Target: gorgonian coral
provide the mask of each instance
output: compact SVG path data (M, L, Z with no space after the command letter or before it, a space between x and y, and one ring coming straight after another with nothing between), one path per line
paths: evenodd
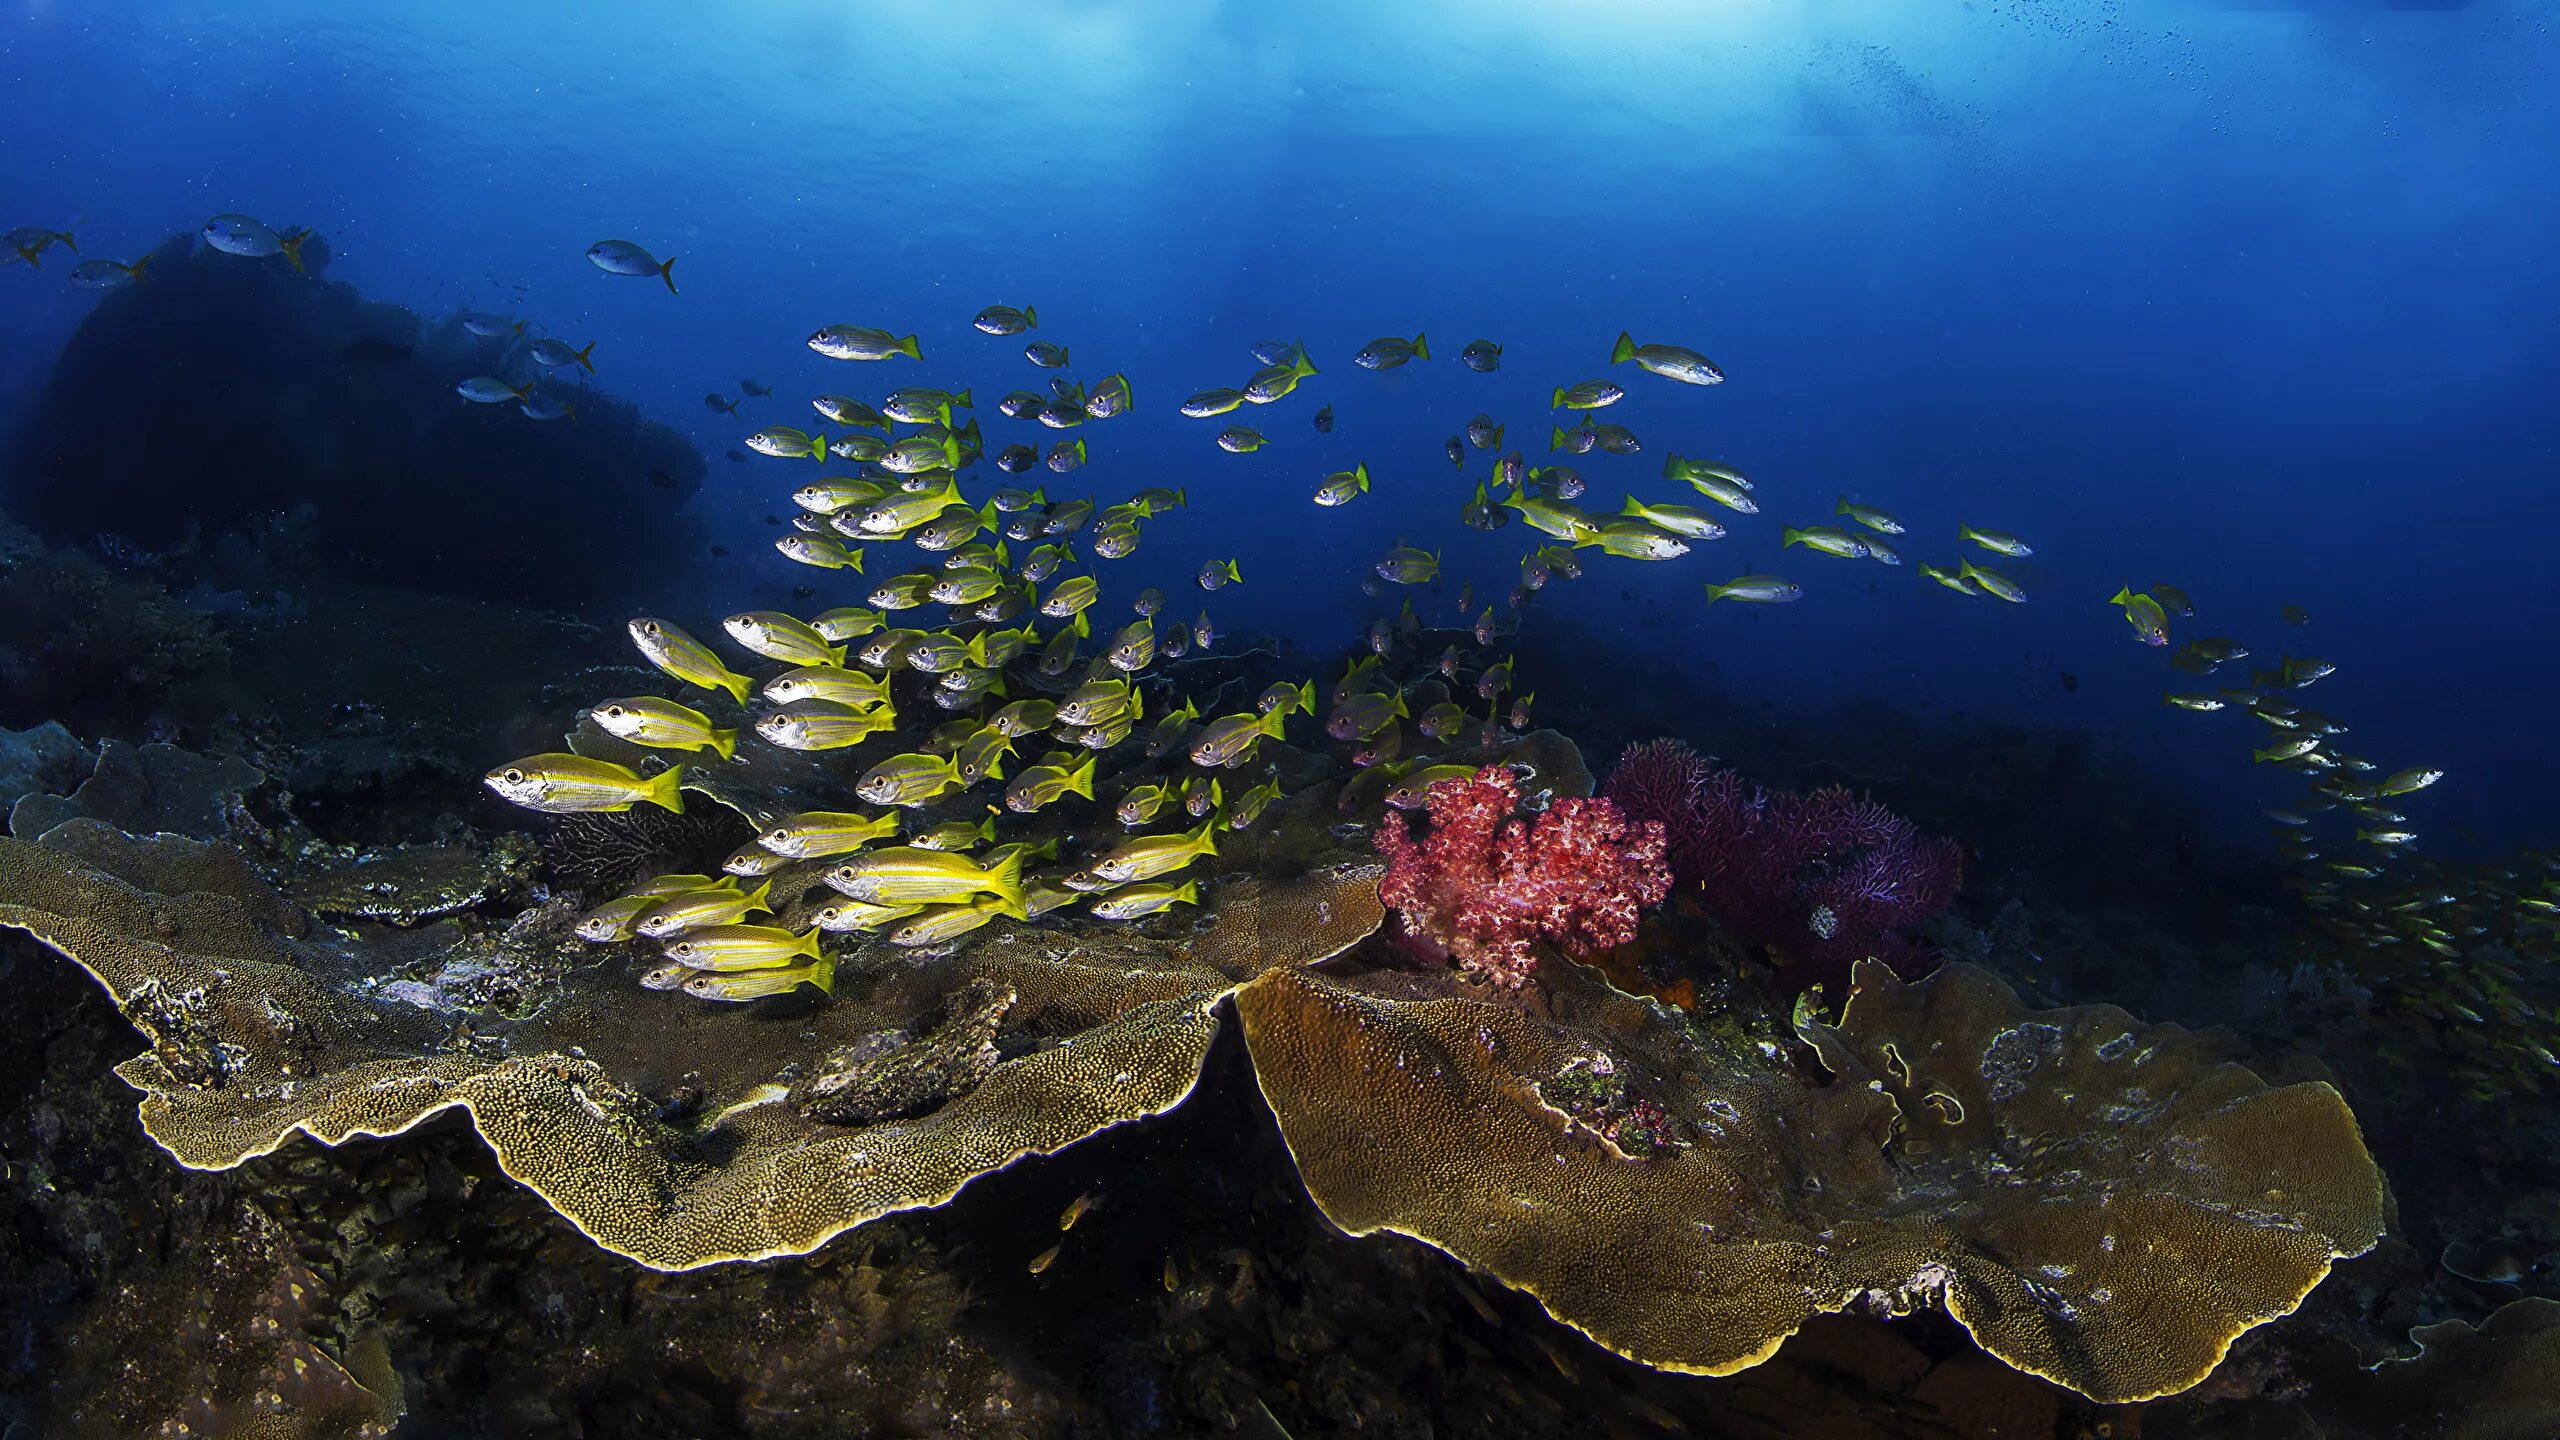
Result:
M1715 769L1677 741L1659 740L1628 749L1603 790L1631 819L1661 824L1678 881L1697 888L1702 906L1742 939L1778 951L1806 984L1843 976L1857 959L1873 956L1908 974L1922 966L1914 943L1901 930L1949 904L1962 878L1962 849L1955 841L1926 837L1883 805L1837 787L1806 793L1771 791L1728 769Z
M1497 766L1432 786L1425 801L1431 828L1417 837L1402 812L1388 812L1374 840L1391 865L1379 888L1382 901L1399 911L1404 934L1428 948L1452 956L1467 970L1503 987L1518 988L1535 972L1540 940L1579 958L1633 939L1641 910L1667 896L1673 872L1664 859L1665 833L1658 822L1632 823L1609 799L1563 798L1532 818L1518 817L1518 782L1509 769Z

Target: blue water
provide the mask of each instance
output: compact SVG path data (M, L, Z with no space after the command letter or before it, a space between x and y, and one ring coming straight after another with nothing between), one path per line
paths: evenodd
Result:
M1704 390L1617 370L1645 455L1578 459L1599 501L1695 498L1658 479L1664 452L1720 456L1759 478L1766 513L1677 563L1605 562L1539 603L1651 666L1696 667L1791 706L1860 694L2114 732L2237 822L2296 788L2249 765L2250 721L2162 709L2172 674L2105 602L2121 582L2179 584L2204 608L2193 629L2340 665L2304 702L2349 722L2362 754L2452 772L2409 806L2435 853L2542 836L2560 775L2547 740L2560 575L2548 561L2560 374L2560 129L2551 27L2534 6L1667 3L490 6L20 4L0 24L0 223L79 224L84 254L129 257L226 210L322 231L339 281L422 310L500 309L595 352L602 384L693 434L713 460L702 506L735 554L666 580L668 611L708 619L812 578L768 551L760 518L817 467L718 459L745 431L700 403L749 376L776 388L748 419L806 424L805 394L970 382L998 443L1029 433L991 415L998 394L1045 378L967 322L986 303L1035 304L1086 380L1123 369L1142 403L1134 417L1086 427L1095 462L1059 492L1187 486L1193 509L1157 522L1116 584L1177 587L1204 555L1239 554L1250 583L1215 598L1222 627L1281 630L1330 652L1383 608L1359 590L1360 564L1400 536L1448 549L1450 578L1507 590L1525 532L1463 532L1443 440L1481 409L1542 462L1549 387L1599 375L1617 331L1703 349L1732 377ZM1912 573L1777 548L1778 526L1822 521L1844 493L1901 515L1908 560L1952 563L1959 520L2032 540L2026 608L1950 596ZM21 412L90 303L47 267L0 269L0 420ZM1325 372L1287 402L1242 416L1274 438L1258 455L1224 455L1172 403L1250 374L1252 341L1302 337ZM800 342L840 320L920 332L926 363L851 373ZM681 292L596 271L581 252L610 236L674 255ZM1766 569L1806 585L1797 606L1706 609L1699 584ZM1369 338L1423 332L1440 359L1377 376L1348 363ZM1379 476L1375 494L1334 512L1307 503L1322 473L1359 459ZM1500 375L1460 370L1455 350L1479 334L1507 345ZM1644 681L1626 670L1521 678L1531 688Z

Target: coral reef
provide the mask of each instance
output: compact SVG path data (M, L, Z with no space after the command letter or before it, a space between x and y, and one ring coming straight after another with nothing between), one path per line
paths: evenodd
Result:
M2208 1376L2237 1336L2293 1310L2341 1257L2370 1249L2383 1227L2382 1181L2338 1092L2316 1082L2273 1088L2171 1026L2144 1026L2111 1006L2030 1012L1993 976L1959 965L1906 987L1881 963L1863 963L1839 1022L1799 1021L1834 1082L1812 1087L1747 1037L1719 1037L1564 966L1541 972L1542 1016L1404 972L1266 972L1235 999L1257 1076L1316 1202L1346 1231L1411 1234L1493 1274L1608 1348L1658 1367L1722 1375L1761 1363L1813 1315L1852 1308L1896 1314L1941 1307L2001 1361L2107 1402L2180 1392ZM1589 1081L1605 1056L1612 1083L1595 1095Z
M210 713L212 705L202 686L222 675L231 659L229 646L212 617L183 607L156 578L119 571L86 550L45 547L14 527L0 526L0 727L59 721L83 733L134 732L166 719L173 705Z
M1389 811L1373 834L1377 847L1391 862L1380 889L1382 902L1397 910L1404 933L1454 957L1468 971L1499 986L1518 989L1537 968L1537 945L1544 940L1579 958L1633 939L1641 908L1661 902L1670 886L1662 825L1649 820L1630 823L1610 801L1585 797L1558 798L1534 818L1518 818L1519 782L1507 768L1487 765L1471 779L1442 780L1428 791L1429 832L1416 837L1402 812Z
M541 832L542 855L550 872L598 901L651 874L698 873L715 870L720 860L752 837L752 828L725 807L699 807L680 814L653 807L639 807L628 811L564 815Z
M1857 959L1877 958L1910 975L1925 962L1905 929L1946 906L1961 884L1963 849L1951 840L1928 838L1883 806L1836 786L1804 794L1768 791L1730 770L1714 770L1675 741L1657 741L1630 749L1603 789L1632 819L1661 825L1680 885L1694 888L1704 908L1748 943L1767 948L1789 965L1798 987L1838 980Z
M50 539L75 545L112 532L126 549L211 555L224 536L261 529L272 515L311 505L311 557L325 575L568 608L611 603L649 585L699 551L699 529L676 511L706 474L703 458L673 430L594 390L579 392L576 420L537 424L510 406L467 405L452 390L461 378L529 369L515 341L472 337L453 320L429 326L408 309L362 299L350 285L199 249L181 236L152 253L149 282L106 293L63 348L0 473L0 501ZM602 511L614 516L611 546L562 545L559 536L584 532ZM149 628L101 636L120 652L173 643ZM86 661L65 673L109 673Z

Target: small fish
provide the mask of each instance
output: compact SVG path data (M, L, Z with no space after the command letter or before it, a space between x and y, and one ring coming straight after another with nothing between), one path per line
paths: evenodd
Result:
M2192 618L2196 613L2194 604L2182 589L2166 584L2156 584L2149 592L2164 608L2168 613L2184 618Z
M459 321L468 333L485 338L520 337L526 329L526 322L484 312L465 312ZM735 409L732 401L713 405L714 409Z
M1835 507L1835 514L1848 516L1856 523L1879 533L1897 535L1905 533L1905 527L1898 519L1879 509L1854 503L1842 496Z
M1237 560L1230 558L1225 560L1210 560L1204 562L1195 577L1197 585L1205 591L1215 591L1231 584L1240 583L1241 577Z
M1469 369L1478 373L1490 373L1498 370L1503 346L1487 339L1476 339L1468 343L1459 354L1459 361Z
M842 666L845 653L843 646L830 644L815 628L793 616L773 611L751 611L729 616L723 622L723 628L739 645L764 657L796 666Z
M818 751L847 748L894 727L896 716L889 705L860 708L823 700L804 700L785 705L760 717L754 725L759 736L776 746L799 751Z
M1394 337L1381 337L1370 342L1354 355L1354 363L1365 369L1379 371L1397 368L1415 359L1429 360L1426 335L1418 333L1410 342Z
M1394 584L1409 585L1438 581L1440 573L1440 558L1438 554L1400 543L1387 551L1371 568L1382 578Z
M253 259L283 255L297 273L308 273L299 251L312 236L312 231L301 229L280 233L252 217L235 213L215 216L204 224L199 234L208 246L224 253ZM41 232L77 252L68 232ZM34 264L34 256L13 240L12 247Z
M1131 385L1124 373L1114 372L1096 383L1084 404L1085 415L1093 419L1108 419L1128 412L1134 406L1134 397Z
M1071 1231L1079 1220L1097 1204L1100 1197L1097 1192L1086 1192L1071 1202L1062 1214L1059 1221L1059 1229L1063 1232Z
M1007 790L1004 800L1007 808L1018 813L1034 813L1070 793L1088 800L1094 799L1093 781L1095 761L1088 756L1078 766L1052 765L1034 765L1019 772Z
M1303 379L1318 372L1300 351L1287 361L1267 366L1249 378L1242 392L1246 402L1258 405L1272 403L1292 393Z
M786 993L805 983L832 994L836 961L822 955L805 965L772 967L733 973L698 971L682 982L683 992L697 999L738 1002Z
M2307 610L2297 605L2288 604L2282 607L2280 613L2285 623L2296 626L2306 625L2312 617Z
M1543 533L1576 545L1595 540L1601 530L1598 521L1570 503L1531 496L1522 488L1516 488L1500 502L1505 509L1518 512L1526 522Z
M1198 904L1198 883L1195 877L1177 884L1154 883L1124 885L1106 894L1096 895L1090 904L1090 912L1098 918L1117 921L1140 918L1167 909L1176 904Z
M738 383L743 393L752 397L769 397L772 393L769 387L751 379L743 379Z
M142 281L151 258L147 255L128 265L108 259L92 259L75 266L68 279L74 287L89 290L104 290L115 289Z
M1010 336L1038 326L1035 308L1027 306L1019 308L1001 305L991 305L981 310L972 321L973 327L988 335L1000 337Z
M2285 738L2264 749L2253 750L2254 759L2259 763L2292 761L2310 755L2322 742L2322 737L2297 735Z
M956 853L974 850L993 841L994 819L993 815L975 824L960 819L942 822L912 836L907 843L917 848Z
M1220 431L1215 438L1215 443L1222 449L1232 453L1251 453L1267 443L1266 437L1250 427L1238 425Z
M670 700L652 696L635 696L601 702L588 712L599 727L621 739L653 748L689 750L710 749L723 760L733 759L738 730L716 728L704 714Z
M669 622L643 616L629 621L628 632L642 655L662 671L675 678L703 688L726 690L741 707L746 704L754 682L748 677L729 670L707 647Z
M1192 745L1190 755L1195 764L1210 768L1222 767L1248 751L1260 738L1281 739L1286 715L1281 713L1267 714L1255 713L1226 716L1207 725Z
M627 767L570 753L554 752L526 757L486 772L484 783L499 796L516 805L546 813L619 813L643 801L680 814L684 809L680 791L683 769L675 766L648 778Z
M1466 452L1464 442L1459 437L1451 436L1444 442L1444 453L1455 468L1463 468L1466 460Z
M1093 540L1093 552L1102 559L1122 559L1135 552L1142 538L1140 529L1134 521L1123 521L1104 525L1096 531Z
M1726 377L1722 370L1700 353L1682 346L1662 344L1636 345L1628 332L1621 332L1612 350L1611 364L1624 363L1631 360L1647 371L1679 382L1702 386L1722 383Z
M921 359L917 335L896 336L889 331L854 325L840 324L821 328L807 339L807 347L824 357L845 361L880 361L903 355L911 359Z
M1596 547L1608 554L1622 558L1653 561L1673 559L1686 554L1690 548L1686 541L1669 532L1636 519L1616 518L1603 522L1595 536L1580 544Z
M1187 834L1140 836L1124 841L1090 867L1097 877L1118 884L1141 882L1187 867L1196 857L1217 855L1214 816Z
M887 432L890 428L890 418L873 406L852 397L823 393L812 400L812 406L821 417L839 426L871 429Z
M1369 475L1364 462L1349 471L1330 474L1314 494L1315 503L1323 506L1334 507L1346 504L1358 495L1369 492L1370 486Z
M1028 1264L1028 1272L1035 1276L1043 1274L1057 1259L1063 1248L1063 1244L1054 1246L1034 1257Z
M1198 647L1205 651L1213 646L1218 633L1205 610L1196 616L1190 628L1191 637Z
M775 854L799 861L853 852L876 840L896 837L901 818L894 813L872 816L849 812L808 811L788 816L771 824L758 834L757 843Z
M1711 583L1706 585L1710 605L1726 598L1755 603L1785 603L1801 599L1803 591L1798 584L1778 577L1765 575L1751 575L1741 577L1721 585Z
M529 353L534 362L547 368L560 368L575 365L593 374L592 353L597 342L592 341L583 349L573 349L563 341L546 338L533 342Z
M1407 810L1418 808L1426 802L1431 787L1445 781L1472 779L1477 773L1477 766L1443 764L1426 767L1403 776L1384 796L1384 803L1393 808Z
M997 916L1020 908L1018 904L990 896L978 896L965 901L921 907L890 930L887 937L892 945L909 948L946 943L982 927Z
M1968 525L1959 525L1959 538L1972 541L1989 550L2015 558L2025 558L2034 552L2026 543L2004 532L1978 529Z
M654 276L662 280L672 295L678 293L672 278L673 255L660 263L649 251L635 243L623 240L604 240L591 245L585 253L591 263L607 273L624 276Z
M1704 513L1689 507L1673 504L1650 504L1631 495L1626 497L1619 515L1644 521L1660 529L1695 540L1712 540L1724 537L1728 532L1722 524Z
M1276 682L1264 690L1256 700L1257 713L1269 714L1275 711L1284 715L1294 712L1312 714L1315 707L1315 689L1312 679L1294 684L1286 682Z
M768 457L789 459L810 458L823 462L827 455L823 436L814 437L796 427L786 426L770 426L752 433L743 440L747 448Z
M1182 414L1194 418L1208 418L1228 413L1247 403L1247 397L1242 390L1226 388L1213 388L1196 393L1184 401L1179 408Z
M1328 404L1318 409L1313 418L1314 428L1320 433L1331 434L1334 428L1334 414L1332 405Z
M1800 529L1789 527L1782 531L1782 548L1800 545L1842 558L1866 558L1868 551L1865 542L1856 536L1834 528L1817 526Z
M1022 857L1018 852L986 864L963 854L908 847L881 848L829 869L824 883L847 898L872 903L952 904L982 894L996 896L1019 919Z
M770 914L769 894L772 882L768 880L751 892L735 886L694 890L658 900L635 917L632 928L636 934L652 939L668 939L706 928L738 924L749 914L761 911Z
M1596 425L1585 424L1568 431L1561 427L1551 426L1550 450L1579 455L1589 453L1599 445L1599 432Z
M1959 575L1972 583L1986 593L2009 603L2024 604L2028 598L2024 590L2006 577L1973 565L1969 560L1960 564Z
M2127 620L2139 642L2148 646L2164 647L2168 640L2166 613L2158 601L2146 594L2136 594L2123 585L2110 602L2123 608Z
M1553 387L1551 408L1587 411L1608 407L1624 397L1624 389L1605 379L1593 379L1566 386Z
M2164 692L2162 697L2165 704L2178 708L2199 712L2216 712L2226 708L2226 701L2213 696Z
M777 551L795 562L821 569L849 569L859 573L863 567L862 552L823 536L796 533L777 537L774 543Z
M1025 345L1023 353L1026 359L1036 366L1053 369L1066 368L1071 362L1068 347L1041 340L1036 340Z
M1282 791L1276 771L1262 785L1254 787L1241 796L1227 812L1227 824L1230 829L1239 830L1248 829L1258 821L1269 805L1281 797Z
M873 804L912 806L920 805L947 789L963 786L955 762L927 755L910 753L892 757L872 767L855 786L857 795Z
M2395 773L2374 787L2379 796L2395 796L2413 793L2431 786L2443 778L2445 772L2439 769L2420 767L2412 767Z
M523 401L532 393L532 382L519 386L511 385L499 378L475 375L455 385L456 393L466 400L478 404L494 404Z

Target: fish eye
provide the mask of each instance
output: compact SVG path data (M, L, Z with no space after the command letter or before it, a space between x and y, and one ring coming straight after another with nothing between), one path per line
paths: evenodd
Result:
M525 774L520 769L510 768L504 774L504 779L510 783L522 783Z

